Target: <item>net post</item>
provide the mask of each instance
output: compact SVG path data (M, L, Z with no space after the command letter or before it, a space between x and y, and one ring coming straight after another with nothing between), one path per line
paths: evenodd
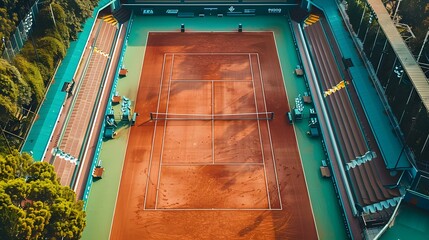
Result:
M271 112L271 116L269 120L273 120L274 118L274 112Z
M153 117L153 112L150 112L150 120L153 121L154 120Z

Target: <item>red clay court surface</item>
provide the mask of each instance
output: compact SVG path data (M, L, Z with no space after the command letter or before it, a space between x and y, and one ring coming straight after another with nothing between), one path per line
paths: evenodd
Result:
M135 109L139 114L135 126L131 129L111 233L111 239L317 239L317 235L296 142L293 127L287 123L284 114L289 110L276 50L273 32L248 32L244 33L150 33L148 40L142 74ZM275 114L274 120L150 120L150 112L181 114L194 118L198 115L239 114L271 112Z

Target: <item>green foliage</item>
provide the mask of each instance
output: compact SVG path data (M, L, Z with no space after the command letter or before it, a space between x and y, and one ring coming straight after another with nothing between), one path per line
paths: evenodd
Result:
M85 216L86 216L84 211L80 210L82 207L82 202L74 203L61 198L58 198L55 203L51 206L52 220L51 218L53 224L50 224L46 227L47 231L47 237L58 239L64 238L69 239L79 239L82 231L86 225Z
M16 68L8 63L5 59L0 59L0 73L2 77L1 81L0 82L0 94L9 98L11 102L17 102L18 95L19 95L18 91L19 91L18 87L16 83L18 78L20 78L20 74Z
M30 39L23 45L23 47L20 52L20 55L24 57L27 61L35 63L37 63L37 59L36 50L37 50Z
M64 23L58 22L55 29L51 31L46 31L48 32L44 35L47 36L51 36L57 39L63 39L63 43L66 49L67 48L68 48L70 44L70 35L69 30L66 24Z
M36 25L39 30L44 29L54 29L55 27L54 19L52 17L52 13L50 9L49 4L43 4L42 8L39 9L39 12L37 16ZM34 34L34 36L38 37L44 35L40 35L36 34L39 33L35 31Z
M40 74L43 79L49 79L52 74L53 74L54 64L53 56L50 54L49 49L45 49L39 48L35 42L34 41L34 46L32 41L27 41L21 50L20 55L26 58L27 61L30 62L34 63L37 67Z
M6 37L10 35L15 27L15 23L17 22L17 16L16 14L12 14L12 19L9 15L6 9L4 8L0 8L0 39L5 36Z
M29 8L35 1L36 0L29 0L31 1L25 0L4 0L0 1L0 8L4 8L8 10L9 18L10 16L11 19L14 14L20 19L24 17L27 13Z
M19 205L22 200L26 198L27 194L27 186L24 178L16 178L6 182L3 186L3 188L6 194L8 194L11 200L14 205Z
M28 104L31 100L31 90L27 83L23 80L20 73L17 68L13 66L3 59L0 59L0 107L3 111L1 112L0 119L3 119L8 116L14 116L19 108L23 105Z
M51 212L49 208L49 205L45 204L41 201L33 201L32 204L28 204L25 208L26 208L27 216L27 221L31 223L32 224L31 233L32 231L31 239L43 239L44 237L44 232L46 227L49 223L51 219Z
M34 110L36 106L41 104L48 83L54 73L56 65L64 58L71 41L77 38L78 32L82 30L82 24L87 18L92 16L93 10L100 0L48 0L38 2L38 12L28 39L19 53L13 60L13 66L2 59L0 63L0 122L8 122L13 130L9 129L12 133L22 136L30 125L32 118L23 118L22 108ZM7 39L19 23L28 13L35 0L2 0L0 4L0 40L3 36ZM0 155L8 153L15 147L21 146L21 142L15 138L8 138L8 143L4 137L0 135ZM0 44L0 52L5 45Z
M57 23L65 23L67 20L67 15L63 7L57 3L52 3L51 7Z
M27 154L19 154L16 150L14 153L6 156L7 157L0 156L0 235L2 239L80 239L83 230L86 224L85 213L83 210L83 202L79 200L77 202L75 193L68 187L61 186L57 179L53 166L45 162L33 162L32 158Z
M38 181L33 181L29 182L30 188L29 192L28 193L28 198L33 200L40 201L48 203L53 203L54 201L57 197L57 189L58 185L52 184L52 182L47 180L46 181L40 180L36 180Z
M37 17L37 22L42 24L37 24L34 30L33 35L37 38L41 38L49 36L54 38L58 40L63 43L67 48L70 40L69 30L66 24L67 20L67 16L62 6L55 3L50 4L44 4L39 13ZM52 16L53 13L55 20L55 24ZM50 7L52 7L52 12Z
M37 40L37 47L42 49L42 53L44 49L44 51L49 51L50 55L52 55L52 56L54 62L58 62L59 60L63 59L66 53L66 49L63 43L59 40L55 38L50 36L46 36L41 38Z
M70 36L72 40L77 39L77 33L82 30L82 24L84 20L91 16L94 8L99 2L96 0L91 0L87 1L83 0L57 0L56 2L63 7L65 14L67 17L66 23L70 31Z
M23 79L27 82L30 87L32 92L32 96L34 96L33 101L36 105L41 103L41 102L43 98L45 89L45 85L43 79L41 75L38 67L32 63L28 62L22 55L18 55L14 60L14 63L16 67L21 73Z
M41 74L44 79L47 79L51 77L53 73L55 68L55 64L54 57L49 49L38 48L38 52L37 50L38 56L38 61L37 63L39 67Z
M59 184L55 171L53 166L44 162L36 162L27 168L27 176L28 182L36 181L40 180L41 181L49 181L55 184Z
M429 4L427 0L407 0L407 4L401 3L400 5L398 13L401 17L401 23L407 24L411 27L414 34L415 34L416 38L410 39L409 44L408 44L414 54L414 55L418 55L421 46L429 27ZM429 46L425 48L429 50Z
M4 157L0 156L0 179L6 179L6 180L14 178L14 176L13 171L14 173L13 165L10 164Z
M4 183L0 181L0 236L4 237L13 236L18 232L18 222L25 214L24 210L14 204L13 205L9 195L5 192L3 187ZM14 238L9 238L12 239Z
M21 155L16 149L14 152L5 156L4 157L0 156L0 180L11 180L17 177L19 178L24 177L27 175L27 169L33 164L33 160L30 155L25 153Z
M68 48L70 40L71 40L70 36L70 32L69 29L66 24L67 22L67 16L64 10L59 4L54 3L50 6L52 7L52 11L55 17L56 24L57 25L51 28L46 28L44 32L44 36L50 36L55 38L59 40L64 44L65 48Z
M0 119L4 121L8 119L11 116L17 111L16 105L14 105L9 97L5 96L4 96L0 94Z

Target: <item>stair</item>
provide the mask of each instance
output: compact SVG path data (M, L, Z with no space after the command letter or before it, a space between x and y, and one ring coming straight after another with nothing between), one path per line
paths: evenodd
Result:
M103 16L102 19L103 21L112 25L112 26L116 26L118 23L118 22L114 16L110 14L109 15Z
M113 13L114 18L116 19L119 24L122 24L126 22L130 19L131 13L132 12L128 9L124 7L120 7L119 9L114 12Z
M317 22L318 22L320 17L319 16L314 14L310 14L304 21L304 23L308 26L309 26Z

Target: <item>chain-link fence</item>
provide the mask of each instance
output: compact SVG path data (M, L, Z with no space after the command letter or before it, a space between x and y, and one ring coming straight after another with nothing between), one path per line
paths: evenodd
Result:
M2 43L3 47L2 58L3 58L10 62L14 59L15 55L18 54L23 47L25 42L29 39L33 26L35 22L35 19L39 11L38 5L44 2L36 1L25 16L19 23L15 31L11 35L9 39L2 37Z

